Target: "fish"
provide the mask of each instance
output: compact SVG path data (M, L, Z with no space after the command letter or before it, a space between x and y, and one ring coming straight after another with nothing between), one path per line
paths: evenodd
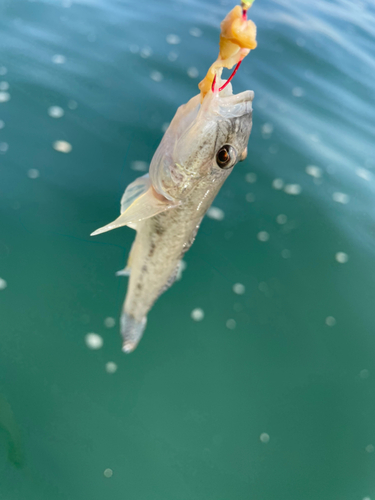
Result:
M241 5L233 8L222 21L218 57L198 86L201 92L179 107L152 159L148 174L138 178L127 187L121 200L121 216L91 234L96 235L123 226L128 226L136 231L136 237L131 249L127 265L118 275L129 276L129 283L121 317L122 350L127 353L134 351L143 335L147 322L147 315L158 297L173 285L177 278L181 260L193 243L203 218L223 184L237 163L247 156L247 146L252 126L252 104L254 92L249 90L234 95L231 81L243 59L256 47L256 25L247 18L247 12L254 0L242 0ZM227 81L221 79L223 67L230 69L234 66L234 71Z
M127 265L122 273L129 275L129 283L121 317L122 350L126 353L133 352L142 337L147 321L147 314L160 295L170 288L176 279L181 259L193 243L203 218L223 184L237 163L246 157L248 142L252 126L252 104L254 93L249 90L234 95L230 82L223 91L210 91L201 102L200 93L179 107L152 159L148 174L138 178L126 188L121 201L121 214L117 219L92 233L96 235L125 225L136 230L136 237L131 249ZM219 78L217 88L221 82Z

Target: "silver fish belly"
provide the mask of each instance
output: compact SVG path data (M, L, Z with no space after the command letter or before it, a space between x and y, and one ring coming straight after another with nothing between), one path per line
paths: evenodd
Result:
M147 321L147 314L159 296L172 285L176 278L179 264L183 255L192 245L203 217L234 166L246 156L247 145L252 125L252 106L253 92L248 91L233 96L230 83L223 93L210 92L201 103L198 95L179 108L152 159L149 174L137 179L127 187L121 201L121 214L116 220L92 233L97 234L126 225L136 230L137 234L131 250L126 272L130 271L129 283L121 318L121 332L123 339L123 351L128 353L134 350L142 337Z
M123 339L123 352L130 352L134 350L140 340L146 325L147 314L159 296L169 288L175 281L181 260L185 252L190 248L193 243L203 217L221 186L201 186L193 192L183 205L173 210L166 211L143 221L137 227L137 234L131 253L129 268L130 272L129 284L121 319L121 332Z

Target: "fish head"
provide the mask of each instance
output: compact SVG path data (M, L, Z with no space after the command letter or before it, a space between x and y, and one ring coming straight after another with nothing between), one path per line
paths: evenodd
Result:
M200 95L195 96L187 103L178 109L159 146L152 160L150 167L150 176L152 184L155 190L169 200L182 200L187 197L200 181L205 180L214 183L222 183L229 174L236 163L246 157L247 145L252 125L252 102L254 94L251 90L232 95L231 83L226 88L220 92L209 92L201 102Z

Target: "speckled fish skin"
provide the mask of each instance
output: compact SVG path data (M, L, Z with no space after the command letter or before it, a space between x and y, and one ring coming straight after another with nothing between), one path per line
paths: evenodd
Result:
M112 223L98 230L93 234L97 234L126 224L138 231L130 253L127 269L131 273L121 318L121 332L123 339L123 351L128 353L134 350L142 337L147 321L147 314L159 296L172 285L176 277L180 261L184 254L192 245L203 217L226 179L230 174L235 164L242 159L246 149L252 125L252 107L253 91L248 91L233 96L230 84L223 92L210 92L200 105L200 95L196 96L178 109L151 162L149 175L136 180L125 191L122 202L122 215ZM231 146L230 163L223 168L218 167L217 154L224 146ZM144 183L145 191L139 196L137 190Z

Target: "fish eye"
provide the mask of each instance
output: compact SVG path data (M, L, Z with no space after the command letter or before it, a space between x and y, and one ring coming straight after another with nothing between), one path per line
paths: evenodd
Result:
M232 167L234 165L236 158L236 153L233 147L229 145L225 145L217 152L216 156L216 160L217 164L220 168L225 169Z

